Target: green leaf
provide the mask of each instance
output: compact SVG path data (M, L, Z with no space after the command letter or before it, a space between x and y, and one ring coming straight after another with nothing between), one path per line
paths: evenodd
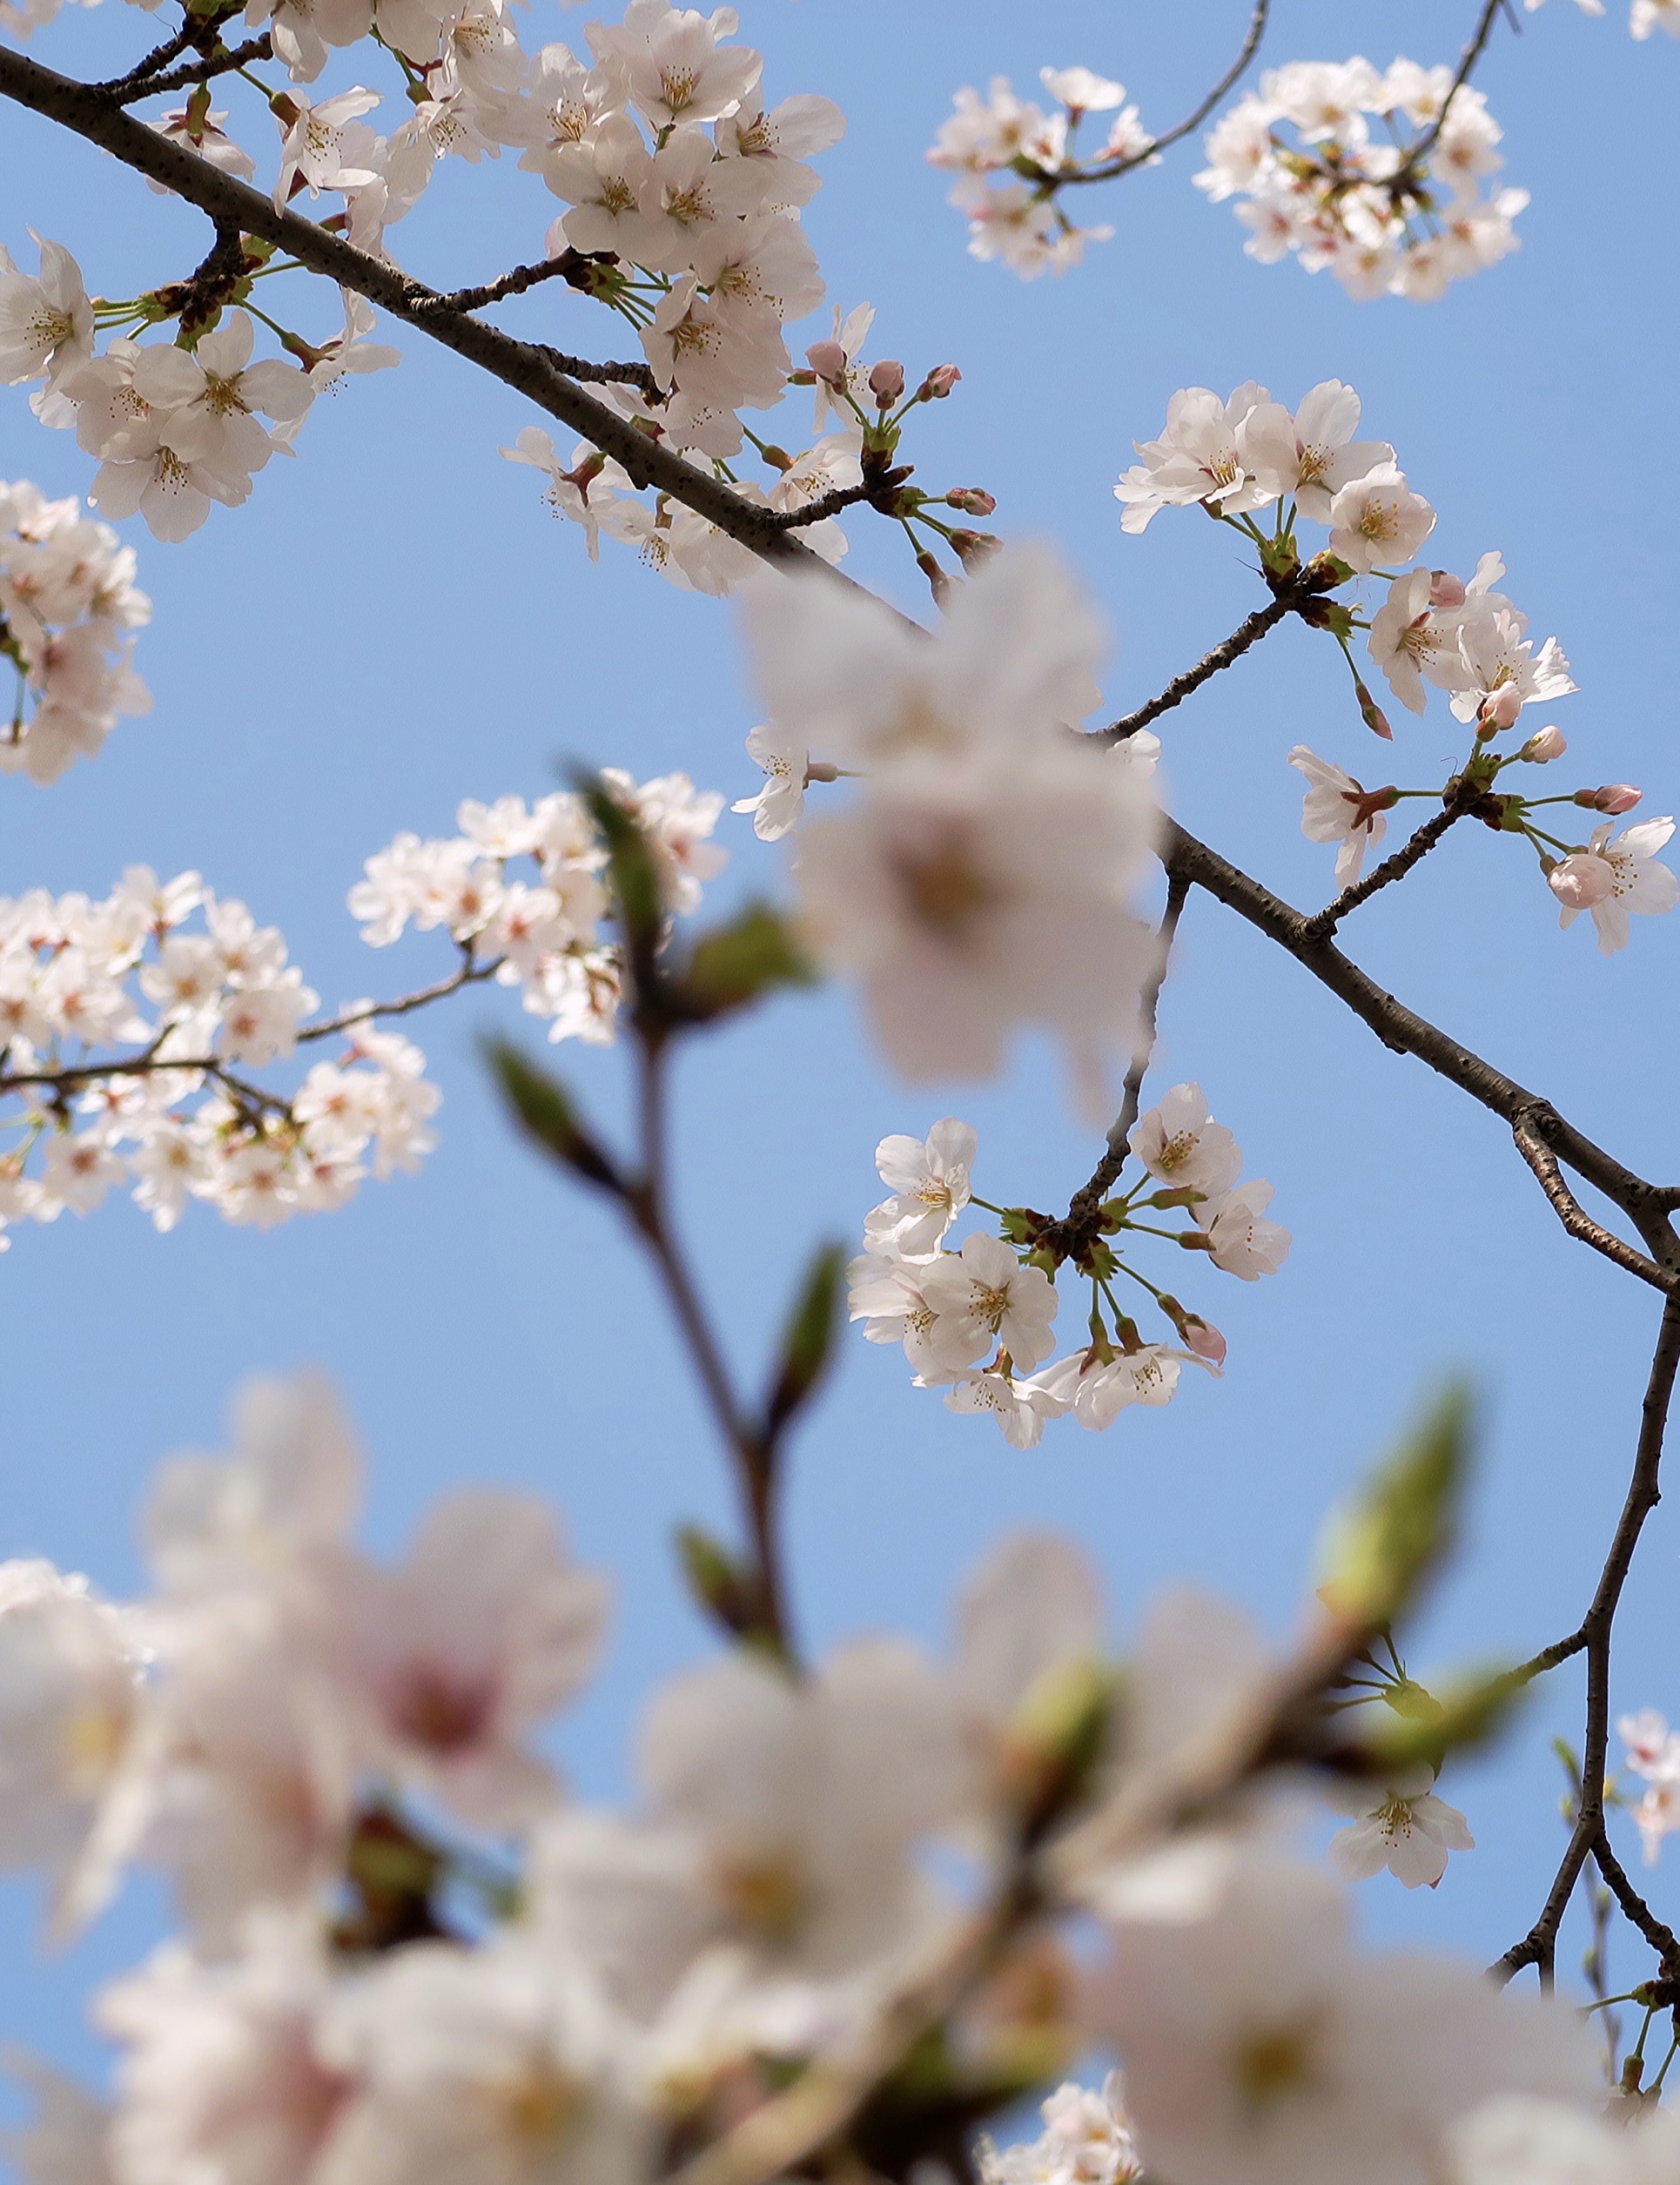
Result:
M640 825L606 790L598 775L583 774L576 781L608 851L608 884L620 915L629 954L640 976L650 964L663 931L665 908L656 862Z
M738 1637L751 1628L756 1620L755 1590L749 1574L743 1572L731 1553L703 1529L687 1523L677 1529L675 1544L684 1575L698 1605Z
M844 1247L832 1243L818 1249L783 1335L779 1368L764 1410L766 1439L774 1439L814 1393L829 1363L837 1328L840 1290L849 1255Z
M693 947L681 985L688 1012L698 1021L708 1021L744 1007L773 987L815 985L818 976L815 966L798 946L784 919L769 905L755 901L728 923L702 936Z
M627 1187L615 1164L581 1124L568 1093L558 1081L528 1060L518 1048L507 1042L492 1042L487 1045L487 1058L520 1126L531 1140L585 1181L622 1198Z
M1355 1628L1370 1630L1393 1623L1412 1602L1454 1541L1469 1459L1470 1402L1466 1388L1450 1388L1403 1447L1345 1509L1331 1519L1323 1555L1327 1576L1319 1595L1332 1612Z

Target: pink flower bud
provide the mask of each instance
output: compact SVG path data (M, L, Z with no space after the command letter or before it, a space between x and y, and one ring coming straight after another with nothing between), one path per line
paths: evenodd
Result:
M919 391L925 399L945 399L962 377L959 368L953 364L941 364L929 373Z
M869 375L869 386L879 407L885 407L898 400L904 392L905 378L903 365L894 360L884 360L873 366Z
M1455 608L1464 604L1467 595L1465 584L1461 579L1444 570L1431 571L1432 580L1428 603L1434 608Z
M1608 899L1615 889L1615 872L1607 860L1589 853L1574 853L1556 864L1547 876L1549 886L1565 908L1573 911L1587 911Z
M1567 748L1566 741L1560 730L1554 726L1548 726L1529 739L1517 756L1520 759L1533 763L1547 763L1559 757Z
M968 529L956 529L950 535L950 544L967 570L975 571L1001 549L1004 541L995 534L984 534Z
M964 512L978 516L987 516L994 513L997 506L996 498L981 488L952 488L945 497L950 506Z
M1522 708L1523 701L1516 683L1505 684L1483 700L1480 711L1482 723L1487 733L1495 733L1515 726Z
M1186 1316L1183 1330L1185 1344L1192 1354L1215 1365L1221 1365L1226 1357L1227 1341L1220 1331L1198 1317Z
M844 379L848 363L846 353L839 342L826 340L812 344L806 352L807 362L819 379L830 384L837 384Z
M1643 791L1636 786L1624 783L1603 785L1591 793L1591 807L1607 816L1620 816L1632 810L1641 800Z
M1368 689L1356 678L1355 688L1362 720L1367 727L1384 740L1392 740L1392 728L1386 716L1374 702Z

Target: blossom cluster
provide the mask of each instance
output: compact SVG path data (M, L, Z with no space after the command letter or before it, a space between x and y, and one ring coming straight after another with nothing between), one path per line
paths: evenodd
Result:
M1413 563L1436 525L1434 507L1411 487L1389 443L1355 439L1362 413L1356 391L1335 380L1314 387L1293 414L1259 384L1248 381L1224 400L1206 387L1182 388L1170 400L1163 437L1135 445L1141 459L1116 484L1125 531L1142 532L1162 508L1198 505L1253 540L1273 582L1310 581L1321 602L1314 612L1347 655L1363 722L1386 742L1393 727L1353 665L1349 638L1364 630L1370 656L1401 705L1422 715L1430 685L1448 694L1453 717L1473 731L1472 753L1441 791L1373 787L1300 743L1287 756L1307 782L1301 830L1310 840L1335 846L1338 890L1359 881L1367 851L1385 839L1388 813L1406 797L1441 798L1474 790L1471 806L1489 826L1530 841L1566 929L1583 911L1590 912L1605 954L1627 945L1630 913L1662 914L1680 900L1680 878L1656 856L1675 832L1671 817L1650 818L1614 835L1609 821L1634 809L1643 793L1631 783L1605 783L1550 797L1520 797L1500 785L1507 767L1553 763L1568 747L1555 724L1523 732L1524 712L1575 692L1569 661L1555 635L1536 646L1526 615L1497 587L1506 570L1498 553L1483 555L1470 579ZM1534 816L1546 805L1569 805L1606 815L1585 844L1559 838ZM1354 576L1387 583L1386 598L1368 618L1330 596ZM1302 518L1329 528L1325 548L1304 561L1295 532ZM1267 508L1274 511L1269 533L1254 518Z
M119 2052L109 2106L33 2066L40 2113L16 2146L24 2175L149 2185L189 2174L315 2185L559 2176L645 2185L818 2063L852 2056L896 1996L968 1933L975 1893L1005 1886L1025 1828L1072 1828L1240 1737L1273 1705L1284 1667L1229 1603L1184 1592L1156 1603L1117 1677L1095 1572L1070 1542L1032 1533L1005 1541L965 1585L944 1659L896 1637L847 1643L802 1677L748 1647L682 1671L652 1698L637 1742L638 1804L627 1813L568 1803L537 1739L595 1666L606 1608L601 1580L570 1560L551 1513L528 1496L478 1489L436 1505L397 1564L371 1562L353 1543L360 1472L353 1434L326 1388L309 1382L248 1388L229 1456L175 1458L153 1486L144 1530L152 1591L119 1607L41 1562L0 1566L0 1860L47 1872L61 1933L98 1911L137 1861L171 1877L183 1935L98 1993L94 2015ZM1366 2174L1421 2185L1489 2101L1591 2097L1591 2044L1563 2006L1495 1991L1469 1964L1360 1951L1341 1886L1287 1848L1278 1805L1260 1793L1173 1835L1168 1822L1082 1866L1079 1886L999 1940L990 1975L940 2034L971 2113L1012 2100L1023 2057L1117 2052L1125 2095L1053 2094L1038 2157L979 2156L999 2185L1119 2185L1137 2171L1230 2185L1260 2174L1321 2185ZM1072 1690L1085 1692L1076 1766L1061 1723Z
M748 642L769 719L755 746L781 790L767 826L784 832L809 781L857 777L856 797L801 827L794 874L805 937L820 960L860 980L879 1043L897 1070L912 1079L994 1073L1015 1031L1041 1025L1061 1040L1089 1106L1104 1107L1103 1056L1129 1045L1153 945L1132 903L1155 837L1156 808L1146 765L1069 734L1099 703L1094 673L1105 646L1102 622L1069 571L1049 549L1020 545L990 561L958 590L930 636L875 601L816 579L765 575L746 591Z
M158 538L178 541L202 525L213 501L235 507L249 497L254 475L277 451L290 452L293 437L314 397L316 383L304 365L272 358L253 361L254 328L249 314L237 310L188 346L119 336L96 357L96 314L75 259L61 245L43 240L38 274L25 274L0 250L0 382L44 381L33 403L44 423L75 429L79 444L101 464L88 497L105 515L119 518L141 514Z
M0 484L0 653L10 661L17 676L15 698L0 743L0 770L25 772L38 783L56 780L77 758L96 754L120 716L144 713L151 703L144 686L131 668L132 632L150 621L151 602L135 585L135 555L106 525L86 519L76 497L50 502L31 483Z
M971 254L984 261L998 260L1029 280L1048 271L1061 274L1081 261L1086 244L1112 237L1110 226L1079 227L1069 219L1059 197L1059 186L1070 178L1087 180L1118 164L1139 164L1148 158L1152 141L1122 84L1079 66L1040 71L1043 85L1058 104L1052 113L1016 95L1007 77L993 77L984 97L971 86L958 91L953 115L941 125L927 162L956 173L949 201L969 218ZM1101 145L1075 156L1080 124L1091 114L1112 117Z
M1345 63L1300 62L1273 71L1220 120L1206 141L1209 164L1194 179L1213 203L1237 198L1237 216L1251 232L1245 251L1265 264L1294 252L1311 272L1328 268L1349 295L1360 300L1389 293L1423 302L1438 299L1451 283L1494 263L1518 246L1513 222L1529 202L1527 191L1491 185L1503 163L1495 149L1502 134L1482 95L1444 64L1428 68L1400 57L1384 72L1358 56Z
M518 797L503 797L489 806L467 799L458 810L459 836L424 840L408 832L371 857L347 901L370 946L389 945L412 924L419 930L446 929L461 950L466 970L519 990L525 1010L548 1021L550 1040L575 1037L599 1045L614 1039L622 985L619 945L601 932L609 901L600 876L607 858L583 798L557 791L528 805ZM604 770L601 785L636 821L659 869L667 911L675 915L698 908L702 884L722 870L727 853L709 840L724 801L720 794L696 791L687 776L675 773L639 785L618 770ZM529 879L510 875L510 863L528 858L534 868Z
M218 897L192 871L162 883L149 868L131 867L106 899L37 891L0 903L0 1121L9 1139L0 1161L0 1246L7 1224L90 1213L124 1186L160 1230L173 1228L191 1198L206 1201L232 1223L270 1227L294 1214L343 1206L366 1176L414 1169L434 1141L427 1125L440 1096L423 1077L424 1056L409 1041L373 1027L371 1005L357 1005L329 1025L304 1026L318 1003L273 927L259 927L242 902ZM314 1064L294 1094L285 1098L249 1083L242 1071L290 1059L299 1041L335 1031L346 1037L339 1059ZM186 930L197 911L203 931Z
M1090 1345L1046 1366L1055 1347L1058 1255L1044 1241L1051 1225L1023 1208L1001 1208L1002 1236L975 1232L953 1250L944 1239L973 1200L971 1176L978 1141L972 1127L949 1117L936 1124L925 1141L890 1135L876 1149L877 1171L893 1194L866 1216L864 1252L849 1267L851 1319L863 1321L868 1341L902 1344L920 1387L946 1387L949 1409L992 1415L1013 1447L1035 1447L1047 1421L1071 1414L1087 1430L1103 1430L1132 1405L1164 1406L1176 1393L1182 1366L1192 1362L1219 1375L1227 1346L1220 1332L1123 1261L1111 1240L1130 1228L1167 1236L1206 1255L1219 1269L1250 1281L1275 1270L1289 1249L1289 1234L1267 1216L1273 1188L1260 1179L1240 1183L1241 1153L1231 1133L1213 1120L1199 1086L1174 1086L1132 1129L1127 1144L1145 1173L1138 1186L1103 1205L1099 1237L1082 1247L1078 1266L1091 1287ZM1113 1294L1113 1276L1123 1271L1142 1284L1174 1328L1179 1345L1146 1341ZM1158 1231L1143 1213L1188 1209L1193 1227L1182 1233Z

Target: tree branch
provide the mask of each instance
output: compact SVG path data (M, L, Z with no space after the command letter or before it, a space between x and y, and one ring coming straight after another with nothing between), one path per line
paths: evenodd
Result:
M1614 1618L1643 1525L1660 1500L1660 1469L1667 1422L1680 1360L1680 1301L1671 1295L1664 1308L1643 1400L1635 1461L1623 1506L1591 1603L1578 1632L1547 1652L1559 1660L1583 1650L1587 1655L1587 1705L1580 1805L1575 1830L1542 1912L1530 1933L1493 1966L1495 1976L1507 1979L1529 1963L1538 1966L1543 1984L1549 1986L1557 1931L1586 1856L1593 1854L1606 1881L1621 1899L1623 1889L1643 1906L1609 1850L1604 1833L1604 1792L1609 1730L1609 1674ZM1667 1959L1676 1938L1663 1928L1664 1973L1680 1970L1680 1957Z
M1141 992L1139 1039L1124 1084L1120 1113L1107 1133L1105 1153L1090 1179L1071 1200L1066 1218L1040 1240L1069 1254L1087 1241L1099 1209L1124 1169L1130 1132L1138 1120L1143 1082L1152 1056L1156 1039L1159 996L1167 974L1172 947L1191 884L1187 877L1176 872L1169 873L1167 897L1157 937L1156 969Z
M1311 942L1330 939L1343 918L1374 894L1403 877L1432 850L1453 825L1466 815L1475 797L1483 793L1479 783L1468 797L1457 784L1442 810L1422 824L1401 847L1305 923Z
M272 36L265 31L236 47L214 50L200 58L142 80L123 80L97 88L105 91L118 103L125 105L191 85L195 85L272 57Z
M97 87L62 77L10 49L0 47L0 95L62 125L205 212L287 251L304 266L352 291L487 372L572 428L622 466L636 486L667 493L766 561L821 571L831 582L851 583L760 508L743 501L730 486L655 442L562 372L540 346L522 341L449 305L447 299L385 259L373 257L222 171L114 106Z
M1587 1244L1616 1265L1668 1294L1680 1287L1680 1274L1664 1271L1651 1260L1590 1218L1570 1191L1561 1173L1558 1160L1535 1127L1526 1113L1514 1124L1513 1135L1516 1147L1529 1165L1569 1235Z
M1184 121L1152 140L1141 151L1106 167L1079 171L1059 179L1081 183L1104 181L1119 178L1151 160L1194 131L1246 72L1261 44L1268 17L1270 0L1256 0L1241 48L1231 66Z
M1515 1129L1520 1119L1561 1160L1628 1214L1660 1267L1680 1268L1680 1246L1665 1215L1675 1194L1636 1175L1564 1119L1554 1107L1388 993L1329 942L1313 938L1307 918L1170 819L1163 819L1162 857L1169 874L1179 871L1283 948L1345 1004L1394 1052L1412 1054Z
M1218 672L1228 668L1255 643L1299 608L1302 602L1292 594L1278 593L1266 607L1253 611L1233 633L1189 669L1174 677L1156 697L1104 730L1095 731L1096 741L1111 744L1124 741L1179 703Z
M1473 35L1464 49L1457 72L1434 123L1411 148L1405 163L1408 171L1428 155L1440 138L1455 99L1477 66L1490 38L1494 25L1507 0L1486 0Z

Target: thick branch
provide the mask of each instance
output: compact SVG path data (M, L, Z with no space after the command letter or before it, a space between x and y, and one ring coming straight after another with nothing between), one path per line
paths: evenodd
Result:
M205 212L287 251L305 266L351 290L521 393L621 464L635 485L668 494L767 561L816 569L835 582L849 582L765 512L746 502L727 484L648 438L558 368L545 352L450 306L447 299L384 259L373 257L228 175L119 110L96 87L64 77L10 49L0 47L0 94L65 127Z
M1213 649L1191 669L1174 677L1155 698L1105 729L1096 732L1096 741L1112 744L1125 740L1183 701L1215 674L1229 667L1260 639L1297 609L1300 602L1294 595L1280 593L1264 608L1253 612L1231 635Z
M1521 1119L1563 1162L1628 1214L1660 1267L1680 1267L1680 1247L1664 1214L1674 1196L1638 1176L1581 1133L1551 1106L1388 993L1329 942L1312 938L1308 919L1173 821L1165 820L1161 856L1169 873L1182 873L1286 950L1396 1052L1411 1053L1515 1129Z

